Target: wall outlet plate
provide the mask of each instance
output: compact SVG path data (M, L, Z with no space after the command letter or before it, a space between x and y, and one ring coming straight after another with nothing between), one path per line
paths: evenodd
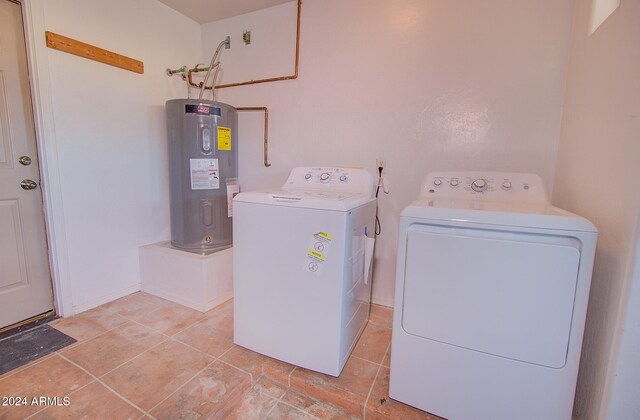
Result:
M381 158L377 158L376 161L376 171L380 167L384 168L385 166L385 160Z

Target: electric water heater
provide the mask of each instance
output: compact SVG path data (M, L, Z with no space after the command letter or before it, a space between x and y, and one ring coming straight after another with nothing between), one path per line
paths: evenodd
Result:
M171 243L174 247L194 252L205 253L232 245L232 213L231 200L238 191L237 109L229 105L207 100L178 99L166 101L170 192Z

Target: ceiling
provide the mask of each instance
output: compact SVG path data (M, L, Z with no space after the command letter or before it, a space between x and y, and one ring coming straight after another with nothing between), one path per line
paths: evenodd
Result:
M161 2L182 14L202 24L235 16L289 2L293 0L158 0Z

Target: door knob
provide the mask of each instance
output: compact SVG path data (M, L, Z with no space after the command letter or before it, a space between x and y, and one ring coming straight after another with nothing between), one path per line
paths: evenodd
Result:
M21 180L20 187L26 190L31 190L36 188L37 187L37 183L32 180L28 179L26 179L22 181Z
M23 165L26 166L30 165L32 163L32 159L28 156L22 156L18 158L18 162Z

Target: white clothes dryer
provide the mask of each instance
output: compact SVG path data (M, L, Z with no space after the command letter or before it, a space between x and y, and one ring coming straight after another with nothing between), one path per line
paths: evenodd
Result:
M376 205L373 177L363 169L327 167L295 167L282 188L240 193L233 201L234 343L268 356L299 366L338 377L368 320L371 289L370 270L373 248Z
M597 235L597 229L585 219L550 205L541 179L537 175L513 173L460 172L428 174L419 198L401 213L400 222L390 376L390 397L434 414L454 420L571 419Z

